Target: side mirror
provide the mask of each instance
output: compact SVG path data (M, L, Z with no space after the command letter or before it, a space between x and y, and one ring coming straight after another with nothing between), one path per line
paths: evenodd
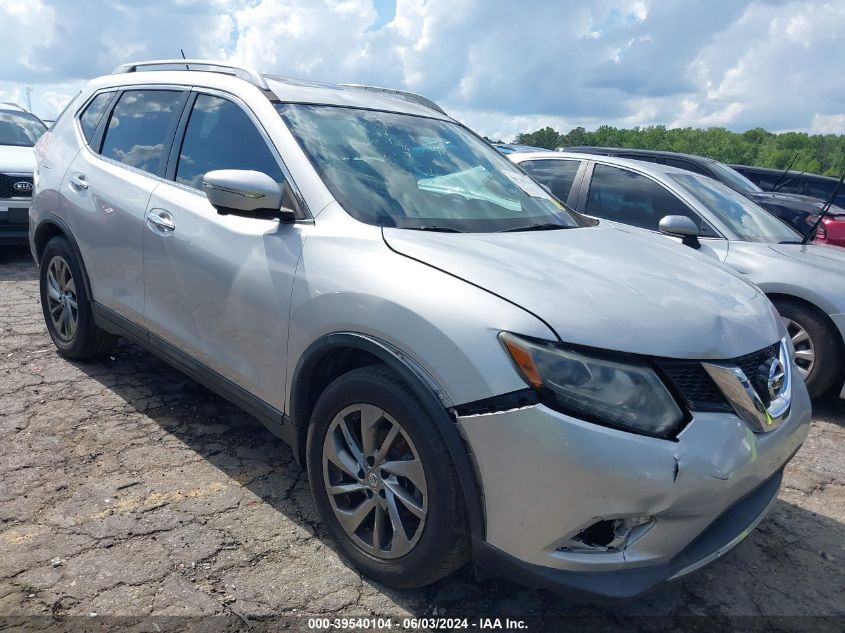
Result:
M282 187L266 174L260 172L247 170L215 170L206 173L203 178L202 186L207 195L209 201L221 215L234 215L251 218L277 219L287 223L296 221L295 211L281 206L283 194Z
M699 239L700 231L699 227L688 217L679 215L669 215L662 218L659 223L659 232L665 235L682 238L682 244L698 250L701 246Z

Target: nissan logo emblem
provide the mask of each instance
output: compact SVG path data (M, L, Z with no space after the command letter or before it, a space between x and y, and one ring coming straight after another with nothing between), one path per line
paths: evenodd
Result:
M17 191L24 192L30 192L33 188L33 184L29 182L25 181L18 181L13 184L13 188Z

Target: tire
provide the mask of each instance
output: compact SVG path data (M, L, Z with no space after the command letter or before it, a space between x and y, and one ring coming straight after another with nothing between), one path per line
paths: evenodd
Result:
M66 358L77 360L87 359L107 354L114 348L120 338L95 325L91 302L84 284L82 267L69 242L64 236L56 236L48 242L41 256L39 273L41 306L47 329L59 353ZM70 315L71 324L60 316L58 326L54 321L52 314Z
M796 363L802 372L810 371L804 378L810 397L815 399L823 395L830 389L840 376L843 358L842 343L838 334L821 314L814 309L798 301L789 299L775 299L773 303L784 321L796 348ZM802 330L809 336L809 340L800 340ZM809 354L814 354L812 365L808 367Z
M443 438L415 393L399 378L383 366L377 365L354 370L333 381L320 396L311 417L306 452L308 474L317 507L326 529L341 551L366 575L387 586L408 589L425 586L453 572L469 559L469 535L465 504L455 468ZM365 410L368 419L374 420L370 455L377 455L389 443L387 460L382 463L390 472L380 469L377 462L354 459L350 451L345 452L345 471L325 455L324 447L333 446L335 459L349 446L339 422L344 419L359 449L367 448L360 431ZM341 523L337 508L356 509L364 506L365 499L372 499L373 509L368 511L357 533L351 534ZM398 494L391 493L398 485L406 498L413 497L412 504L424 510L424 520L410 512ZM332 485L349 485L360 488L349 494L329 495L326 480ZM394 516L399 518L409 547L394 528ZM397 464L402 465L402 472L413 473L410 479L392 473ZM408 468L414 463L409 456L415 455L422 472ZM375 526L380 511L382 520L379 540ZM392 441L381 441L392 433L394 424L399 426ZM350 474L358 465L357 481ZM371 480L373 474L382 479L376 483ZM383 551L375 551L376 539Z

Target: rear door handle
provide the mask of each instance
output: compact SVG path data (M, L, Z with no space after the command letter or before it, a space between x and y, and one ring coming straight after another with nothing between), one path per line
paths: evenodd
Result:
M175 222L170 212L162 209L151 209L147 214L148 221L155 226L165 232L170 232L175 230Z
M75 173L70 176L69 181L72 186L77 190L84 190L88 189L88 185L87 180L85 175L81 173Z

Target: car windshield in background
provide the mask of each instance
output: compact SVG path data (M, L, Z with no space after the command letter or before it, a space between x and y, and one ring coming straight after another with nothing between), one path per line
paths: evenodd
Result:
M423 117L334 106L284 104L277 106L279 112L333 195L353 217L363 222L388 227L467 232L491 232L586 226L589 221L563 207L541 187L486 143L457 124Z
M738 172L730 167L721 163L715 161L709 165L722 176L720 180L726 184L730 183L729 186L740 193L759 192L763 190Z
M801 240L801 235L756 204L735 191L710 178L692 174L674 173L670 176L698 200L712 213L735 233L741 241L776 243Z
M47 129L45 125L36 117L27 113L5 110L0 110L0 145L6 145L32 147Z

